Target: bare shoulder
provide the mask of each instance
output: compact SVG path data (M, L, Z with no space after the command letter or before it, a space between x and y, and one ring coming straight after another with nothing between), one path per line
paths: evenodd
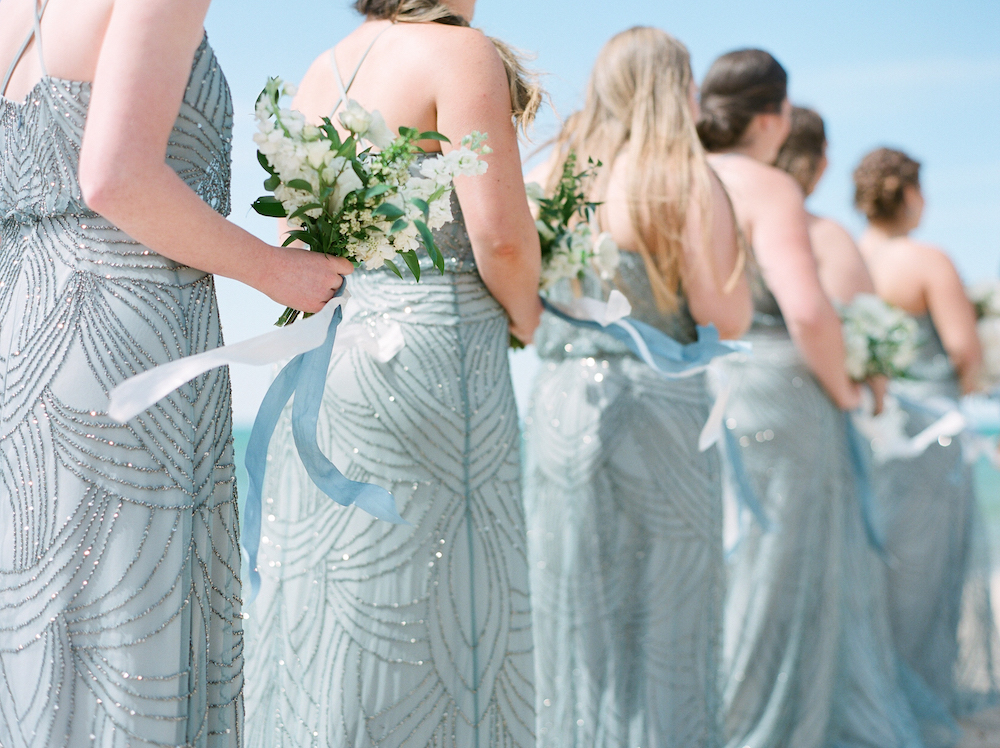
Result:
M746 197L767 196L769 202L776 200L790 200L802 203L804 199L801 189L792 177L782 170L745 156L733 154L711 154L708 158L712 167L730 192L744 193Z
M836 244L840 246L857 246L853 237L840 223L830 218L819 216L810 216L810 233L816 237L821 239L831 244Z

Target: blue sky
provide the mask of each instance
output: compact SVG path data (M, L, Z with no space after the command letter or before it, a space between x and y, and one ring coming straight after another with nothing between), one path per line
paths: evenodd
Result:
M827 121L831 167L810 205L815 212L833 216L857 234L863 224L851 207L850 172L863 154L879 144L900 147L924 163L923 180L929 207L919 237L947 248L967 281L994 276L1000 271L1000 4L995 0L879 0L830 2L701 0L680 3L669 0L534 0L479 0L475 25L532 54L558 111L565 115L579 106L595 55L612 34L636 24L659 26L688 44L699 80L715 57L734 48L754 46L769 50L789 69L792 100L818 109ZM233 90L236 108L233 220L265 238L273 239L273 227L246 209L262 190L252 142L252 104L269 74L297 81L317 54L333 45L360 21L347 0L214 0L206 27ZM253 290L221 278L219 296L227 339L236 341L267 330L276 316L277 306ZM237 423L250 421L271 373L234 368L234 404ZM541 143L559 127L557 117L547 112L536 127L535 140Z

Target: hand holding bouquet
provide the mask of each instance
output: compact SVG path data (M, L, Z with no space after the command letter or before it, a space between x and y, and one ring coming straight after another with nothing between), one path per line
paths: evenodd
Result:
M538 214L536 224L541 244L542 260L541 289L548 289L562 279L582 279L587 269L592 267L605 281L615 276L619 263L619 249L609 234L599 232L593 222L598 204L586 200L583 189L583 182L592 177L600 164L588 163L588 169L577 173L577 156L571 152L565 162L562 176L553 196L547 198L543 189L535 183L527 185L528 197L537 207Z
M976 310L978 335L981 343L983 354L982 380L985 389L990 390L1000 387L1000 282L994 281L980 283L968 289L968 294Z
M859 294L851 303L840 309L845 346L847 351L847 370L853 380L860 382L876 376L885 376L891 378L904 377L915 360L919 344L917 323L909 314L888 304L877 296L870 294Z
M386 266L401 278L403 273L395 261L400 257L418 282L421 276L417 248L422 245L436 268L444 273L444 258L433 239L432 231L453 220L451 204L454 177L485 174L488 165L478 157L489 153L485 135L475 132L463 139L460 148L424 161L417 177L410 170L422 150L415 144L428 140L451 142L440 133L403 128L394 136L378 112L368 112L351 100L338 118L350 135L344 139L328 117L318 127L307 123L302 113L281 107L282 97L294 95L294 87L273 77L260 96L256 106L258 159L269 175L263 186L272 194L259 198L252 206L261 215L287 219L290 230L285 246L299 239L312 251L346 258L371 270ZM288 308L278 321L279 327L292 323L301 313ZM370 146L381 149L376 154Z

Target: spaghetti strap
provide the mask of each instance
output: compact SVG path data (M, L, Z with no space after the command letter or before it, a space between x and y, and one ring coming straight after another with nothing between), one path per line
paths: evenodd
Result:
M42 70L43 78L48 76L44 60L41 32L41 19L50 0L43 0L41 8L39 8L36 1L34 5L34 18L33 27L13 59L0 86L0 95L5 95L11 78L32 40L36 39L40 65Z
M346 86L340 72L336 59L336 53L334 48L330 52L330 58L335 76L340 92L340 97L331 111L335 113L342 104L346 104L348 100L348 93L352 86L363 64L377 42L394 24L390 24L376 35L362 56L348 82Z

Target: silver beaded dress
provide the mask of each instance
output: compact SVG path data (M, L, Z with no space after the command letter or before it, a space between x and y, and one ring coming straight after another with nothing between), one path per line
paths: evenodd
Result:
M990 594L990 565L983 524L977 508L972 468L964 462L959 438L932 445L924 454L913 460L892 461L876 468L875 479L883 505L888 549L892 559L887 580L894 641L912 683L912 700L929 746L950 745L958 732L948 718L962 716L1000 702L1000 649ZM911 437L925 428L938 417L920 406L955 404L961 393L957 377L929 315L918 317L923 342L908 379L893 381L890 391L901 398L908 420L906 428Z
M733 388L725 424L734 432L749 480L773 526L767 533L756 523L750 523L732 556L724 621L725 719L728 748L920 748L918 728L899 683L888 613L885 563L868 543L848 448L845 418L812 375L787 330L775 299L758 277L755 292L755 320L748 337L754 352L744 363L722 363Z
M218 369L194 380L123 426L105 416L109 390L125 379L157 365L222 345L212 277L155 254L85 207L76 173L91 85L44 76L21 103L0 97L0 586L0 745L22 748L188 746L239 746L242 726L242 642L237 521L228 372ZM198 47L181 110L168 142L167 162L200 197L221 213L228 213L232 109L227 83L206 40Z
M720 466L716 450L700 453L697 442L711 407L704 374L673 380L662 377L607 334L578 329L546 313L535 340L542 364L526 423L526 504L535 634L538 746L557 748L673 748L716 747L722 745L720 680L721 622L725 579ZM615 285L630 300L634 317L687 344L697 340L697 329L682 296L679 311L665 314L656 307L643 258L634 252L623 252ZM605 291L595 278L585 281L583 294L600 299ZM572 295L567 281L552 291L553 301L568 301Z
M259 565L263 586L247 620L247 745L264 748L317 746L370 747L527 748L534 745L533 659L524 520L520 489L519 428L508 363L509 318L481 281L459 204L453 195L454 221L434 234L447 263L443 276L424 259L421 280L399 279L387 269L354 272L347 284L359 311L352 319L379 334L379 324L392 320L401 326L406 347L384 364L360 348L335 353L319 418L319 444L346 477L388 488L408 526L377 521L360 509L338 506L312 484L295 450L288 407L277 427L268 456Z

